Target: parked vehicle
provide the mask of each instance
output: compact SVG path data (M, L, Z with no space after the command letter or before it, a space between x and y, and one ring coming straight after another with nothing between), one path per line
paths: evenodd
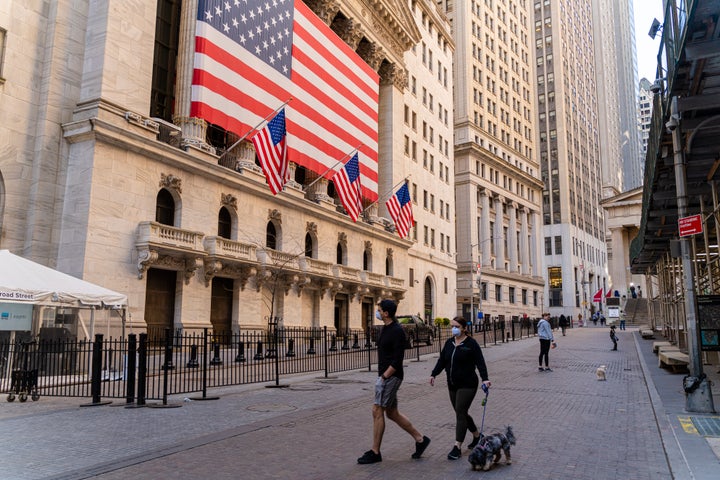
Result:
M406 348L413 348L416 342L423 342L427 345L432 345L435 334L434 328L426 323L419 315L399 315L396 317L406 334ZM374 325L370 332L371 340L376 344L377 338L383 327L382 325Z

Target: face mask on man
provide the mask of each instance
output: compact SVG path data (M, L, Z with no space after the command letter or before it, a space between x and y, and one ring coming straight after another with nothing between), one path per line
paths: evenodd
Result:
M460 336L461 332L461 329L458 327L453 326L451 329L452 333L452 335L456 337Z
M382 316L380 311L376 309L375 316L377 320L382 320Z

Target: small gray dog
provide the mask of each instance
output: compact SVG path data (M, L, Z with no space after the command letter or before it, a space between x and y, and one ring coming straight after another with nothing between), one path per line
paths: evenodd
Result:
M501 457L502 452L504 452L507 466L511 464L510 446L515 445L516 441L513 433L512 426L507 426L505 433L495 433L482 438L469 455L468 460L472 466L472 470L489 470L493 464L498 463Z

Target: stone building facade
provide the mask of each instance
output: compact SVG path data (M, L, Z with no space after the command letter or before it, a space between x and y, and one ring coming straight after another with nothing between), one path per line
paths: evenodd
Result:
M442 246L420 241L416 232L404 240L396 234L382 201L368 207L362 219L354 224L344 212L325 179L308 188L315 176L291 164L292 180L281 195L271 195L247 141L219 160L233 137L218 138L218 130L188 115L196 0L120 1L98 2L61 0L47 3L10 1L0 5L0 31L4 39L0 86L0 139L0 247L73 275L128 294L130 306L129 328L211 328L222 331L265 327L277 317L286 326L326 326L340 330L366 327L372 320L376 302L383 298L398 299L400 312L422 312L429 318L456 310L452 240ZM428 72L418 72L413 47L431 34L415 21L426 13L433 13L433 3L340 1L307 1L308 6L380 74L378 186L383 195L409 175L417 186L452 205L452 167L444 171L442 185L404 154L404 139L417 133L403 121L410 77L424 78ZM452 206L441 216L414 203L418 228L454 232ZM452 125L452 75L446 84L433 83L436 101L442 99ZM435 54L448 69L453 45L445 40ZM451 155L443 161L452 166Z

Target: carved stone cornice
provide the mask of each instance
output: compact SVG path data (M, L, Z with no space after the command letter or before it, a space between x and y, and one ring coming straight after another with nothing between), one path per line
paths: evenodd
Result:
M159 184L159 188L165 188L169 190L175 190L178 194L182 194L182 180L174 175L171 174L167 175L161 172L161 178Z

